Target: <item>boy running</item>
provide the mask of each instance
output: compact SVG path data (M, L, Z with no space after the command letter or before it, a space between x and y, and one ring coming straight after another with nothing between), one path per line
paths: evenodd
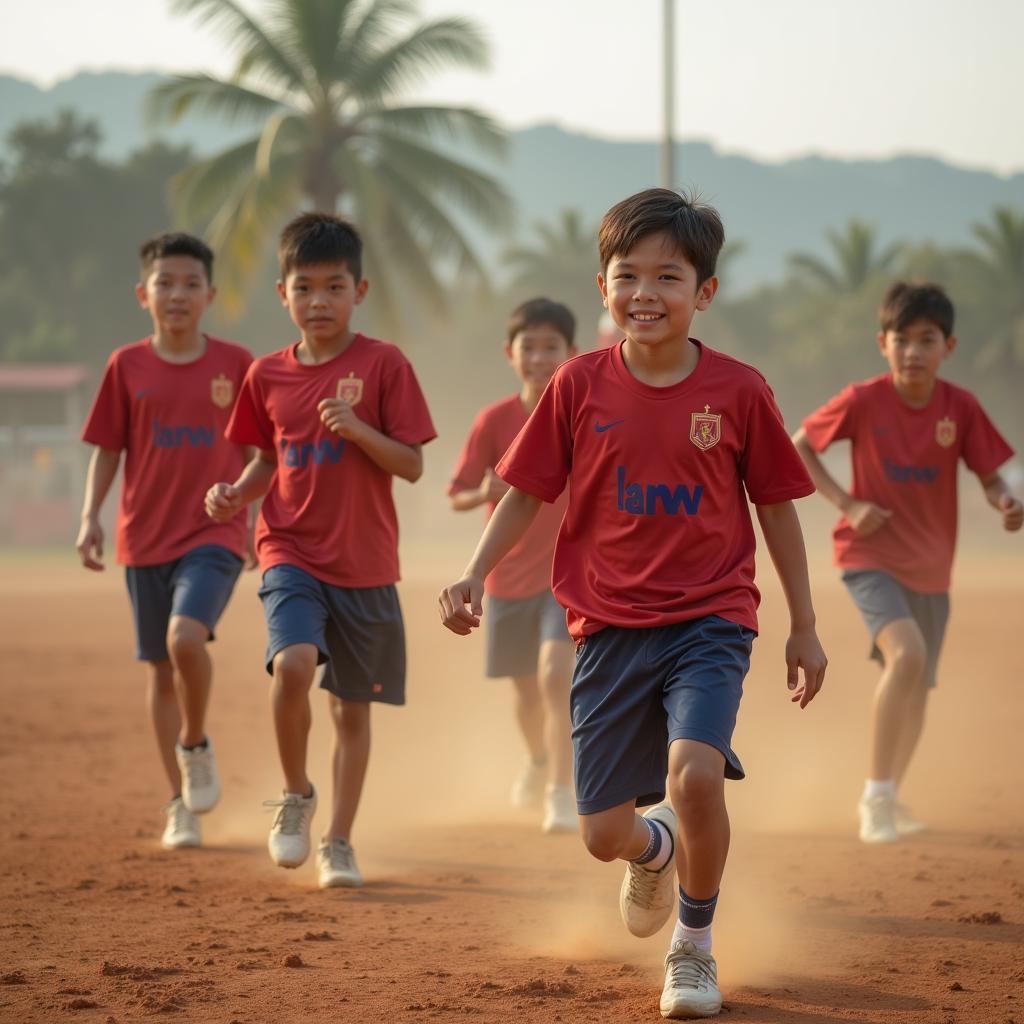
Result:
M715 1015L722 1005L711 948L711 925L730 841L723 780L745 774L730 742L756 628L755 541L746 498L752 499L786 595L793 627L785 651L792 700L805 707L821 687L826 662L816 635L802 537L792 500L814 491L764 379L757 371L688 337L694 313L709 308L718 286L714 267L725 236L717 211L667 190L653 188L624 200L607 213L601 225L599 286L607 309L626 338L616 346L574 358L559 367L525 427L496 469L511 487L498 506L464 575L440 594L441 620L460 635L479 625L483 580L531 523L543 501L553 501L569 485L569 503L555 549L553 582L578 648L571 695L577 802L584 842L595 858L627 861L619 905L626 926L637 936L651 936L669 919L677 874L679 916L668 952L661 1014L674 1018ZM667 773L670 799L638 816L635 807L663 800Z
M246 349L200 332L200 318L215 296L212 280L213 254L203 242L186 234L160 234L140 247L141 277L135 296L154 322L151 336L113 352L81 437L95 447L89 466L77 550L86 569L104 570L100 511L125 451L125 469L117 520L116 559L125 566L136 631L138 658L148 664L148 703L161 760L171 790L162 842L168 848L199 846L202 836L197 815L210 811L219 799L220 785L213 749L204 729L213 671L206 646L229 599L243 563L246 544L246 517L240 512L215 524L202 514L201 501L209 478L238 473L248 453L223 437L233 404L252 358Z
M957 466L961 459L979 478L988 501L999 514L1004 530L1020 530L1024 509L996 470L1013 454L972 393L938 378L939 369L956 348L953 305L939 285L894 283L882 300L877 343L890 372L850 386L808 417L793 438L821 494L843 513L833 531L835 563L868 627L872 644L871 656L882 663L882 674L874 695L869 775L859 804L860 839L867 843L887 843L925 828L896 797L921 733L929 690L935 687L938 661L949 612L948 592L957 530ZM851 441L852 484L848 494L827 471L818 456L835 441Z
M317 853L319 886L360 886L362 881L350 839L369 759L371 702L405 703L405 631L395 585L398 578L397 519L392 497L393 475L414 482L422 474L421 446L436 435L412 367L396 346L353 332L349 322L369 287L362 273L362 241L353 226L335 216L307 212L285 226L279 245L279 297L301 333L301 340L252 364L226 434L238 443L255 445L259 452L233 483L216 482L206 494L206 511L216 520L230 519L249 502L264 495L255 543L263 578L260 592L269 633L266 668L272 676L271 701L285 788L282 800L267 802L277 810L267 844L274 862L295 869L307 860L317 793L305 770L311 714L308 694L319 663L327 663L321 685L327 691L336 731L331 819Z
M486 639L486 675L491 678L511 677L515 686L517 720L528 749L528 759L512 790L512 804L523 808L544 802L543 832L576 829L576 814L572 788L569 695L573 650L562 609L551 592L551 569L555 541L569 495L565 494L543 508L525 534L485 581L489 612L484 620ZM518 393L480 410L463 448L448 491L453 509L463 512L487 504L489 518L508 487L493 470L527 420L556 368L574 353L575 318L566 306L543 297L524 302L511 313L507 329L506 358L522 384Z

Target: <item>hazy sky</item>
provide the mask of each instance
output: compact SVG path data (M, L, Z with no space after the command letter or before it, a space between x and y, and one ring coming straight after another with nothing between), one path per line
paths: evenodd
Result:
M814 152L843 156L885 156L899 151L939 155L961 164L1007 171L1024 170L1024 58L1024 0L692 0L677 0L677 135L714 141L720 148L772 159ZM433 100L477 104L513 127L548 121L608 137L652 138L660 129L660 0L420 0L424 15L463 14L477 18L492 40L492 70L485 74L442 75L418 96ZM32 3L5 4L0 35L0 70L48 84L79 69L231 69L231 53L209 31L170 13L170 0L36 0ZM260 0L244 0L258 11Z

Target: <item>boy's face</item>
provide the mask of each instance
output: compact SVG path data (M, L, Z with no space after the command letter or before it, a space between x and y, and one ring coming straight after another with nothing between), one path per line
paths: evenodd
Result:
M216 291L207 278L205 267L201 260L187 255L160 256L153 262L145 279L136 285L136 294L141 307L149 311L155 325L164 332L185 333L196 329L203 314L214 298Z
M718 287L716 276L698 283L696 270L665 232L658 232L642 238L628 253L611 258L604 274L599 274L597 280L605 305L616 325L637 345L651 346L686 338L695 312L709 308Z
M530 326L516 334L511 342L505 346L506 357L519 379L539 392L545 387L559 365L575 353L575 347L568 342L563 334L552 325L540 324Z
M347 331L355 307L363 301L369 284L365 278L356 282L346 263L340 262L299 267L289 271L284 281L277 281L277 288L283 304L306 339L327 340Z
M877 338L881 353L888 363L894 380L898 383L911 388L932 383L941 364L956 348L955 336L946 337L940 327L930 320L917 319L901 330L891 330L878 333Z

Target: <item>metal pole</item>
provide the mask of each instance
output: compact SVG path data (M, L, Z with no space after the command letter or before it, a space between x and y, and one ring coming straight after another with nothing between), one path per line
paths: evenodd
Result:
M660 159L660 174L662 187L673 188L675 181L674 154L674 0L662 0L663 10L663 120Z

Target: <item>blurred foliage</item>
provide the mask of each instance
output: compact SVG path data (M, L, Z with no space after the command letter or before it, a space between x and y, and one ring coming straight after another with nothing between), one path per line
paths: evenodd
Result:
M467 220L494 231L509 224L512 203L497 179L454 154L460 144L494 157L504 152L504 134L491 119L471 106L458 107L404 102L431 76L452 67L484 68L489 57L485 38L472 20L453 17L420 22L413 0L263 0L255 12L230 0L176 0L175 7L217 33L237 56L234 72L224 79L205 73L178 74L153 89L148 100L149 116L173 122L194 111L254 127L253 136L189 167L173 180L175 207L184 226L202 231L225 262L223 299L230 310L239 311L246 286L255 284L264 253L283 223L303 208L345 213L357 221L367 243L366 269L375 286L368 299L376 319L392 331L402 323L407 292L414 292L419 303L444 310L445 278L486 278L485 268L461 224Z

